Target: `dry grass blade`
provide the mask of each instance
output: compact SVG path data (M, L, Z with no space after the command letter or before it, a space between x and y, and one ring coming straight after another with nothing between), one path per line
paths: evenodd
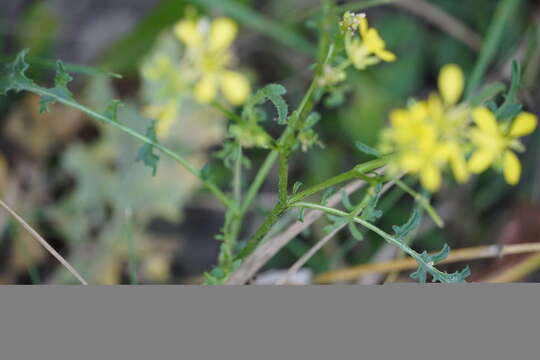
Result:
M59 253L44 239L23 219L16 213L5 203L0 199L0 206L3 208L25 228L45 249L54 257L72 274L77 278L80 283L84 285L89 285L85 280Z
M461 41L473 50L476 51L480 51L482 44L482 39L478 34L461 22L444 11L424 0L402 0L395 3L395 6L400 7L421 18L422 18L431 23L455 38Z

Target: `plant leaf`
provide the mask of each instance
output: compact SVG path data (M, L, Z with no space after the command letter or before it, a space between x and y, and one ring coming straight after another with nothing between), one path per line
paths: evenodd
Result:
M381 157L381 153L377 150L359 141L357 141L356 144L357 149L364 153L378 158Z
M267 101L271 101L276 109L278 115L277 120L279 124L283 125L287 123L288 106L282 96L287 92L285 88L281 85L277 84L270 84L257 91L257 93L248 100L244 109L243 116L251 116L254 114L254 110L255 106L263 104Z
M73 79L66 71L63 63L59 60L57 64L55 80L55 87L47 90L52 93L56 96L56 97L47 95L42 96L39 103L40 107L39 109L40 113L49 112L49 105L53 104L57 102L57 97L63 99L73 101L73 97L70 91L67 86Z
M152 175L155 176L157 172L157 165L160 158L155 152L155 148L152 144L145 143L140 149L136 161L142 161L144 164L152 169ZM148 127L146 132L146 136L151 140L156 143L158 142L155 128L156 124L154 120Z

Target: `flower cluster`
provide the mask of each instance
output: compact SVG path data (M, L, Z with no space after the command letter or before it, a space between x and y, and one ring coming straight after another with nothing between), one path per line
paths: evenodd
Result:
M176 44L168 44L168 51L162 51L154 55L141 69L143 78L148 88L149 98L151 105L145 107L143 111L145 115L156 120L156 133L161 138L169 135L171 125L179 118L182 101L189 96L193 96L199 103L207 104L217 99L221 95L230 105L242 105L247 99L251 93L251 87L247 77L236 71L231 70L235 59L232 49L232 45L238 33L238 26L234 21L228 18L218 18L213 21L203 18L195 18L191 16L180 21L174 26L173 31ZM180 44L184 46L182 50L174 48L180 48Z
M390 126L382 132L379 148L389 159L389 171L394 174L404 172L418 175L422 186L432 192L437 191L442 185L442 172L449 166L457 182L466 182L471 173L480 173L492 166L503 171L506 181L513 185L518 183L521 173L521 165L514 151L523 151L524 147L518 138L532 133L537 126L537 118L533 114L522 112L510 123L498 122L492 111L485 107L470 108L467 104L459 103L464 87L464 76L458 65L448 64L441 70L438 81L439 93L431 94L427 100L412 102L407 108L394 110L390 115Z
M392 62L396 60L395 54L386 49L386 44L375 28L370 28L365 14L355 14L346 12L341 23L341 27L345 34L345 49L349 59L357 69L362 70L369 66L377 64L381 61ZM359 35L357 32L359 29Z

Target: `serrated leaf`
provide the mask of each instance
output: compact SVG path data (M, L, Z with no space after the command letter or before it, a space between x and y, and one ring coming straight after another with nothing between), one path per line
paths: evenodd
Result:
M152 169L152 175L155 176L157 172L157 165L160 158L155 152L155 147L151 144L145 143L140 149L136 161L142 161L144 164ZM155 143L158 142L155 128L156 124L153 120L148 127L146 132L146 136Z
M114 122L118 123L118 111L120 107L124 106L124 104L119 100L112 100L110 104L107 107L104 113L104 116L108 118Z
M363 241L364 237L363 235L357 227L353 222L349 222L348 227L349 230L354 239L358 241Z
M447 258L450 252L450 247L446 244L444 244L443 249L438 253L430 256L431 260L433 263L437 263Z
M400 226L393 226L392 228L395 234L395 238L402 241L413 231L420 225L421 215L417 208L415 208L412 213L410 217L406 223Z
M293 186L292 192L294 196L297 192L298 193L299 190L303 184L302 182L295 182Z
M71 92L67 86L74 79L66 71L64 66L61 61L57 61L56 73L54 83L55 81L55 87L47 90L56 96L43 95L39 101L40 107L39 109L40 113L49 112L49 105L53 104L57 102L57 97L63 99L73 101L73 97Z
M330 197L336 193L336 191L335 187L329 187L325 192L322 197L321 202L322 205L326 205Z
M381 153L377 150L359 141L357 141L356 144L357 149L366 154L369 155L376 157L381 157Z
M19 92L27 88L35 85L33 81L26 77L26 72L28 68L28 64L26 61L26 57L28 53L29 49L23 49L16 57L14 61L9 63L4 66L0 75L0 95L6 95L8 91L12 91Z

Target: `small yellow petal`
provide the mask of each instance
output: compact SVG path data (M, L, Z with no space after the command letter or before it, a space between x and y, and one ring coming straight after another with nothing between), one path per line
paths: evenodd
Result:
M197 22L190 20L182 20L176 24L174 28L174 32L177 38L181 41L188 47L195 47L200 46L203 42L202 36L197 27Z
M519 137L527 135L531 133L536 129L537 123L537 118L534 114L526 112L521 112L514 120L512 126L509 133L510 137Z
M461 69L458 65L454 64L448 64L441 69L438 81L439 90L444 101L448 105L453 105L457 103L461 96L463 92L464 86L464 77L463 73Z
M389 62L394 62L396 59L396 55L393 53L387 50L381 50L383 51L378 51L376 54L378 57L384 61Z
M504 155L503 164L503 170L505 179L509 185L516 185L519 181L521 174L521 164L518 158L514 153L510 151L506 151Z
M232 43L236 37L238 32L238 27L236 23L232 20L228 18L218 18L212 23L210 31L209 40L209 49L218 51L227 49Z
M360 32L363 38L364 37L368 34L367 33L369 28L367 19L365 17L361 17L359 21L360 28Z
M451 168L455 178L459 183L463 183L467 181L469 177L469 172L466 164L465 159L457 144L452 144L449 148L449 157Z
M476 173L481 173L488 169L493 163L495 159L495 153L491 151L483 149L480 149L474 153L468 163L468 167L471 172Z
M239 73L231 71L227 71L222 73L221 78L221 86L223 93L225 97L231 104L236 105L240 105L244 103L250 94L251 88L248 79L243 75Z
M433 165L429 165L422 169L420 173L420 180L422 184L428 191L433 192L437 191L440 187L442 182L442 177L440 171L437 167Z
M199 102L204 103L209 103L215 99L217 91L217 82L215 76L204 76L198 83L195 87L194 92L195 97Z
M477 126L484 132L493 135L499 135L499 129L494 115L488 108L484 107L478 107L473 110L473 118Z

